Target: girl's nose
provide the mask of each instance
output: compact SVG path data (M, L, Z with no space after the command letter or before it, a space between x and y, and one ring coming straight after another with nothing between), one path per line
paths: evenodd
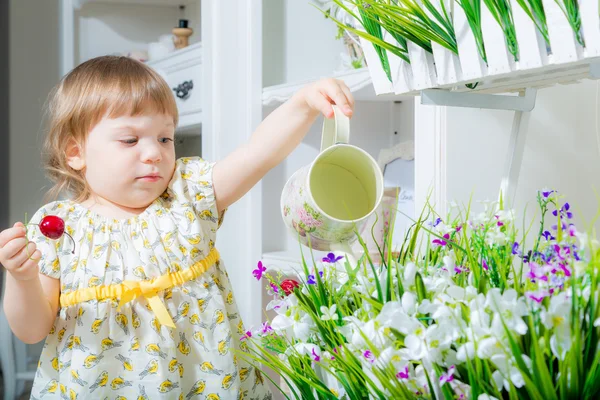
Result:
M162 155L161 150L158 144L158 142L156 145L152 144L147 145L145 149L144 150L143 157L143 161L147 163L157 163L161 161L162 159Z

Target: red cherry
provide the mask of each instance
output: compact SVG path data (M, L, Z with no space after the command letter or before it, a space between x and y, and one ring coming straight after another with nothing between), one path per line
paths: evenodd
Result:
M49 215L44 217L38 225L40 230L42 234L50 239L57 240L65 234L70 238L73 244L72 254L74 254L75 243L73 239L69 234L65 232L65 223L63 219L57 216L53 215Z
M291 279L287 279L283 281L282 280L281 287L282 289L286 295L287 296L294 292L295 288L301 286L298 284L300 283L295 280Z
M63 219L57 216L49 215L44 217L41 221L39 225L40 230L43 235L51 239L55 240L60 238L64 234L65 228L65 224Z

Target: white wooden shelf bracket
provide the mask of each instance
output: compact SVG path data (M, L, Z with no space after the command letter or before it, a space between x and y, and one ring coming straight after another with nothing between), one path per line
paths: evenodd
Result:
M428 105L489 109L507 110L515 112L505 162L504 171L500 186L499 196L503 201L506 207L510 207L515 197L523 156L530 114L535 105L537 90L533 88L528 88L515 95L485 94L480 93L458 92L436 89L429 89L421 91L421 104Z

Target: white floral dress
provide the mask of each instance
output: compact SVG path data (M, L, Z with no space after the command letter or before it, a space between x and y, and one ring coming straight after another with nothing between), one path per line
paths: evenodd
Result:
M238 352L246 350L243 339L244 328L235 303L229 279L214 247L216 232L220 224L212 184L212 164L199 158L182 158L177 161L175 172L166 192L138 216L121 220L103 217L72 201L56 201L41 208L29 222L37 223L46 215L56 215L64 219L67 232L73 236L75 244L65 235L56 241L45 238L36 227L29 230L30 239L36 242L43 255L40 265L41 273L60 280L62 305L44 346L32 390L32 399L209 399L271 399L264 376L257 369L245 362ZM194 265L202 264L207 257L214 259L198 277L154 293L154 300L141 294L122 305L120 299L106 294L127 283L147 282L162 276L178 274ZM168 317L160 319L155 311L164 304ZM96 293L94 299L79 298L79 293ZM66 306L62 301L69 297L79 300ZM169 328L166 319L176 327Z

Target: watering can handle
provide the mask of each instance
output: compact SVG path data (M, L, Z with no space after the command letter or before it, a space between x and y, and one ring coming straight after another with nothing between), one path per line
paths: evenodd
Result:
M325 117L323 124L322 134L321 151L322 151L331 146L338 143L349 143L349 118L335 105L333 105L334 117L330 119Z

